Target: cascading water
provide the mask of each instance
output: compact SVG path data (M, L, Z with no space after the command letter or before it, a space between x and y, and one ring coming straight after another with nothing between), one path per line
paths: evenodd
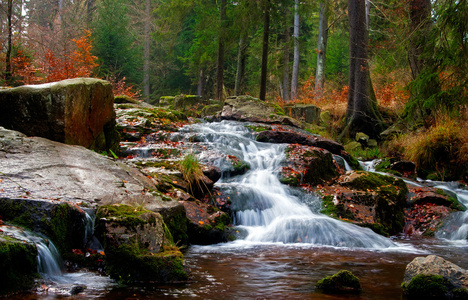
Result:
M320 207L320 201L317 197L301 194L296 197L297 192L285 185L281 184L277 177L281 167L281 163L285 157L284 151L286 146L282 144L273 144L256 142L251 132L243 125L236 122L223 121L219 123L199 124L190 126L190 130L197 130L199 138L205 141L205 147L209 150L200 154L201 160L207 160L226 171L226 166L219 154L234 155L250 164L251 168L245 175L228 178L223 178L216 184L221 188L229 193L232 201L232 208L235 212L235 224L246 230L247 234L244 241L262 243L309 243L315 245L328 246L381 249L397 246L391 240L374 233L372 230L336 220L319 213Z
M449 219L444 223L443 227L439 229L435 236L438 238L442 238L454 241L461 241L466 242L468 235L468 210L463 212L458 212L452 213ZM442 189L453 195L457 197L457 200L467 208L468 208L468 191L462 188L456 183L445 183L439 182L433 187Z
M62 275L62 271L60 266L61 262L60 256L55 246L51 241L24 230L17 227L9 226L2 226L2 231L6 234L12 236L17 239L29 243L33 243L36 245L38 252L37 261L38 259L38 271L43 277L50 278L57 278Z

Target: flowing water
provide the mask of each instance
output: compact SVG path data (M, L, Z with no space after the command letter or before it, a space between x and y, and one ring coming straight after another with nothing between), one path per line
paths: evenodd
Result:
M224 121L219 123L197 124L184 127L174 140L190 140L195 134L202 142L194 144L191 150L204 162L218 166L223 172L221 179L216 185L230 196L232 203L233 219L240 238L233 242L208 246L192 246L185 251L186 264L192 269L191 282L183 285L125 288L120 288L103 277L96 276L83 285L91 285L83 293L88 298L119 299L402 299L401 286L406 265L415 257L433 254L439 255L464 268L468 268L468 262L465 258L467 249L468 213L456 213L435 238L414 237L410 239L400 237L386 238L376 234L371 230L333 219L319 213L320 201L318 197L281 184L278 179L286 145L261 143L254 141L254 134L241 123ZM322 294L315 290L315 284L319 279L337 272L342 269L348 269L360 278L363 290L360 296L338 295L330 296ZM230 176L231 164L226 155L233 155L249 163L252 169L242 176ZM468 193L460 187L444 184L444 188L456 193L461 201L468 206ZM31 296L31 299L44 298L55 298L54 294L43 291ZM93 286L91 282L101 282Z

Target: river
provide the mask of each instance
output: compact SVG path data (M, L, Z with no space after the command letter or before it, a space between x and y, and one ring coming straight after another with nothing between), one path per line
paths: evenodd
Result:
M111 281L106 284L92 285L96 278L94 274L77 279L74 284L84 284L87 288L78 297L106 299L402 299L400 284L403 279L405 267L414 257L436 254L464 268L468 268L468 262L464 257L468 250L468 245L462 234L438 233L438 238L402 237L385 238L368 229L336 220L320 214L320 198L280 184L277 176L284 158L285 145L255 142L253 132L239 122L225 121L219 123L200 123L184 127L174 138L188 140L195 135L201 142L193 145L190 151L197 155L202 162L218 166L224 171L221 179L216 185L230 196L232 203L233 219L240 238L233 242L207 246L192 246L184 250L187 265L191 270L191 280L188 284L179 285L124 288ZM363 292L356 296L337 295L329 296L316 291L315 285L318 280L346 268L360 278ZM249 163L252 167L245 175L230 177L226 155L233 155ZM28 296L32 299L62 298L59 285L51 284L49 289ZM467 227L467 213L458 213L452 222L458 229ZM460 201L468 204L466 191L445 185L443 187L458 192Z

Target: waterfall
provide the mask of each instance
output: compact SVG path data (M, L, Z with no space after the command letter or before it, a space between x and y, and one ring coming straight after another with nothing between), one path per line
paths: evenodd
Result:
M466 241L468 237L468 210L463 212L461 211L452 213L450 217L436 233L435 236L438 238L442 238L455 241ZM437 182L434 187L442 189L453 195L457 197L457 200L467 208L468 208L468 191L462 188L456 183L449 183Z
M381 249L397 246L391 240L377 234L371 230L337 220L319 213L321 207L319 198L302 193L280 183L278 175L281 169L281 164L285 157L284 151L287 145L281 144L260 143L254 140L253 135L244 125L237 122L224 121L219 123L199 124L187 126L198 131L198 136L204 140L206 149L199 157L219 166L222 170L226 168L222 161L218 158L223 155L234 155L250 164L251 168L245 175L228 178L223 178L216 184L229 194L231 198L235 224L247 232L245 241L263 243L309 243L314 245L344 247Z
M60 256L58 251L55 246L51 241L46 238L41 237L31 232L25 230L18 227L10 226L2 226L2 230L4 233L17 239L28 243L32 243L36 245L38 252L37 260L38 262L38 273L47 278L56 278L62 275L61 265L62 265Z

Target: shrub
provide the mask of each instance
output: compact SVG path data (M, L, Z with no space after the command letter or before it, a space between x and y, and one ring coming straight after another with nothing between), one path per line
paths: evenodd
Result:
M179 166L181 172L184 180L188 182L189 186L189 191L193 193L194 183L200 185L202 181L204 175L200 164L196 156L190 153L188 154L180 161Z

